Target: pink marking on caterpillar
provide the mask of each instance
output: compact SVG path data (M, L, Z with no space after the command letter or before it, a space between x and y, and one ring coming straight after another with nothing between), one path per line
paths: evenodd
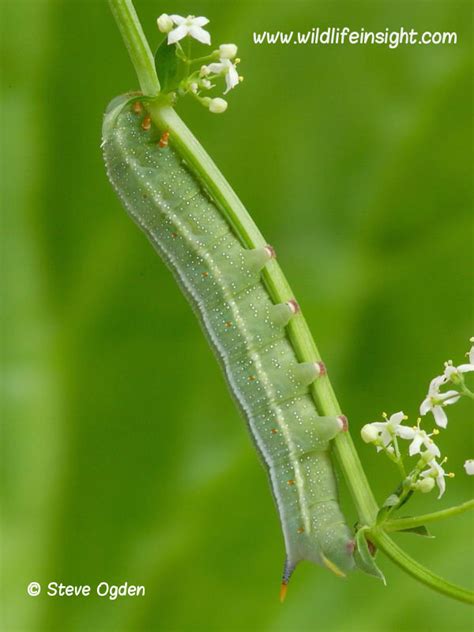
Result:
M337 417L341 423L343 433L348 431L348 420L346 416L345 415L341 415Z
M275 259L276 259L276 252L274 248L270 245L267 244L264 248L268 254L270 258Z
M319 361L315 363L318 367L319 371L319 376L322 376L327 374L327 371L326 366L323 361Z
M300 312L300 308L299 305L296 300L292 299L288 301L287 304L294 315L295 314Z

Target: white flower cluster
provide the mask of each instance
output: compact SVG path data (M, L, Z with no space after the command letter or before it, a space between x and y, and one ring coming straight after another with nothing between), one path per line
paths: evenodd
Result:
M409 418L401 411L393 414L389 417L384 414L385 421L366 424L361 431L362 439L367 443L373 443L378 451L384 450L390 455L394 455L394 458L399 459L397 438L411 441L408 452L410 456L420 455L421 461L427 468L419 473L420 480L414 481L414 488L423 492L430 492L436 483L439 489L439 498L445 492L445 483L444 478L452 475L446 473L442 466L445 461L438 463L436 459L441 457L440 450L431 437L439 433L437 429L430 434L420 428L420 418L416 426L410 427L401 423Z
M191 74L185 82L185 90L194 96L212 113L221 113L225 111L228 105L226 100L219 97L213 98L200 96L203 90L209 90L214 87L213 79L224 78L226 88L224 95L237 86L244 78L237 73L237 64L241 61L237 57L237 47L234 43L220 45L218 49L203 59L212 63L201 65L200 70ZM167 34L167 41L169 45L176 44L186 37L189 36L204 44L211 45L210 34L202 28L210 22L204 17L171 15L163 14L157 18L158 29L163 33ZM191 64L194 60L188 60Z
M469 362L455 367L451 361L446 362L443 374L434 378L430 384L427 396L420 406L420 414L425 415L430 411L432 412L437 425L443 428L447 427L448 419L444 407L455 403L459 400L463 393L454 389L442 392L439 389L450 381L454 385L464 385L464 381L463 374L474 371L474 345L467 354ZM464 469L468 475L474 475L474 459L467 459L464 464ZM469 342L474 343L474 336Z
M384 413L385 422L375 422L364 425L361 431L362 438L365 442L374 444L378 452L383 450L391 459L403 468L403 459L398 446L398 438L411 441L408 451L410 456L420 455L418 464L410 475L412 488L424 492L430 492L437 484L439 491L439 499L445 491L445 477L451 477L455 474L445 472L443 468L446 458L439 462L441 454L432 437L440 433L436 428L431 434L420 428L421 419L418 419L416 426L410 427L402 424L407 418L401 410L389 417ZM448 421L444 408L448 405L456 403L462 395L473 395L465 386L463 374L474 370L474 345L468 353L469 362L455 367L451 361L445 363L445 369L442 375L436 377L431 381L428 393L420 407L420 414L424 417L430 410L438 427L446 428ZM466 473L470 475L474 475L474 460L466 460L464 466ZM440 388L449 382L458 388L441 392Z
M432 412L437 425L443 428L446 428L448 421L444 408L448 405L454 404L460 399L462 392L453 389L444 392L440 392L440 388L448 383L459 386L464 383L463 373L474 371L474 347L473 345L467 354L469 358L469 362L455 367L451 361L446 362L443 374L434 378L430 384L427 395L420 406L420 413L423 417L430 411ZM474 338L471 338L471 343L474 342Z

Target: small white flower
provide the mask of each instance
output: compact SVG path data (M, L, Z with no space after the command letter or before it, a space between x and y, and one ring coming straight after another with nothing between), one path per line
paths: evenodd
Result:
M455 476L451 473L446 473L441 464L440 464L433 458L428 464L428 469L422 472L421 472L420 476L424 478L430 477L434 479L439 490L438 500L444 494L446 486L445 483L445 477L451 477ZM447 460L445 459L443 463Z
M441 393L438 389L448 380L444 374L441 376L435 377L431 382L427 396L420 405L420 413L423 417L430 411L432 412L437 425L446 429L448 419L443 407L455 403L459 400L460 396L459 392L455 390L451 390Z
M174 44L189 35L198 41L204 44L210 45L211 41L209 33L202 28L209 23L208 19L202 16L200 17L191 16L184 17L174 14L169 17L177 27L168 33L168 44Z
M239 83L239 76L235 65L230 59L223 58L222 57L218 63L212 63L207 66L209 72L218 75L222 75L225 77L226 85L227 90L223 93L226 94L232 89Z
M200 74L203 78L204 77L210 74L210 70L209 70L208 66L204 65L202 65L200 69Z
M223 44L219 46L219 50L220 58L223 59L229 59L231 60L235 58L237 54L238 49L236 45L234 44Z
M209 111L213 113L222 113L227 109L228 105L228 103L223 99L218 97L210 100L209 103L208 108L209 106Z
M467 459L464 464L464 468L467 474L470 475L474 475L474 459Z
M474 363L468 363L462 364L457 367L453 366L452 360L445 363L444 377L445 376L447 380L454 383L458 382L462 379L460 374L469 372L474 371Z
M208 89L212 88L212 84L209 80L205 79L202 79L201 81L201 85L204 89Z
M439 395L439 389L442 385L446 383L447 379L445 375L444 374L436 377L431 380L428 391L428 394L435 395Z
M400 425L397 429L397 435L404 439L411 440L411 443L409 447L409 455L413 456L416 454L421 454L421 450L422 446L429 452L432 457L440 457L441 454L439 449L430 437L440 432L435 430L432 434L428 434L420 428L419 425L413 427L403 426Z
M390 415L390 418L384 413L385 422L375 422L365 425L367 435L369 431L368 432L367 426L369 426L378 433L377 440L381 442L383 446L387 447L392 442L393 438L397 433L397 429L403 420L408 419L402 411ZM382 449L379 445L376 450L379 451Z
M164 33L168 33L172 30L174 25L173 21L171 17L165 13L164 13L157 18L157 25L160 32Z

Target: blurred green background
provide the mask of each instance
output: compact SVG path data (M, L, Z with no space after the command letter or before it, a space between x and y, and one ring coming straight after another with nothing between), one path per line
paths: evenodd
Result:
M111 97L138 86L106 1L2 0L2 149L4 313L3 513L2 584L4 631L38 631L351 631L472 630L472 609L431 592L381 558L389 587L356 572L345 581L307 563L295 573L284 607L276 599L285 550L265 474L198 324L165 267L123 211L106 178L99 148L102 113ZM228 178L277 252L325 359L379 501L398 482L395 470L357 437L361 424L402 408L414 418L430 379L441 371L443 360L463 361L472 333L472 5L468 2L333 2L256 0L136 2L136 6L153 47L160 41L154 21L161 12L209 16L213 42L237 42L245 82L229 96L230 108L223 116L211 116L193 102L181 102L178 110ZM292 30L347 25L352 28L457 31L457 46L372 47L368 46L254 46L252 30ZM421 561L449 579L472 586L473 523L467 515L434 526L435 541L400 535L397 540ZM467 500L472 490L461 463L474 455L468 402L450 408L450 424L438 440L456 476L440 502L433 495L416 499L409 512L418 513ZM146 585L146 597L120 599L27 597L26 586L32 581L95 585L102 580ZM350 522L356 517L342 488Z

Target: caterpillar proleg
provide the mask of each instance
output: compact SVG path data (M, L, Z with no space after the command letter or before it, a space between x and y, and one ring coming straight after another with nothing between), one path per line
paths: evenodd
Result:
M267 470L282 526L286 550L286 560L283 581L285 586L297 563L306 559L325 566L342 575L353 567L353 539L338 502L337 487L330 455L330 441L340 431L348 428L345 417L319 417L309 386L325 372L324 364L317 362L299 362L286 330L288 323L300 315L300 308L294 299L275 305L260 273L276 254L271 246L253 249L246 248L199 178L185 162L168 129L160 129L152 122L146 99L125 95L112 101L106 113L103 128L103 150L108 176L128 213L144 232L169 267L194 308L222 366L231 391L246 419L253 439Z

